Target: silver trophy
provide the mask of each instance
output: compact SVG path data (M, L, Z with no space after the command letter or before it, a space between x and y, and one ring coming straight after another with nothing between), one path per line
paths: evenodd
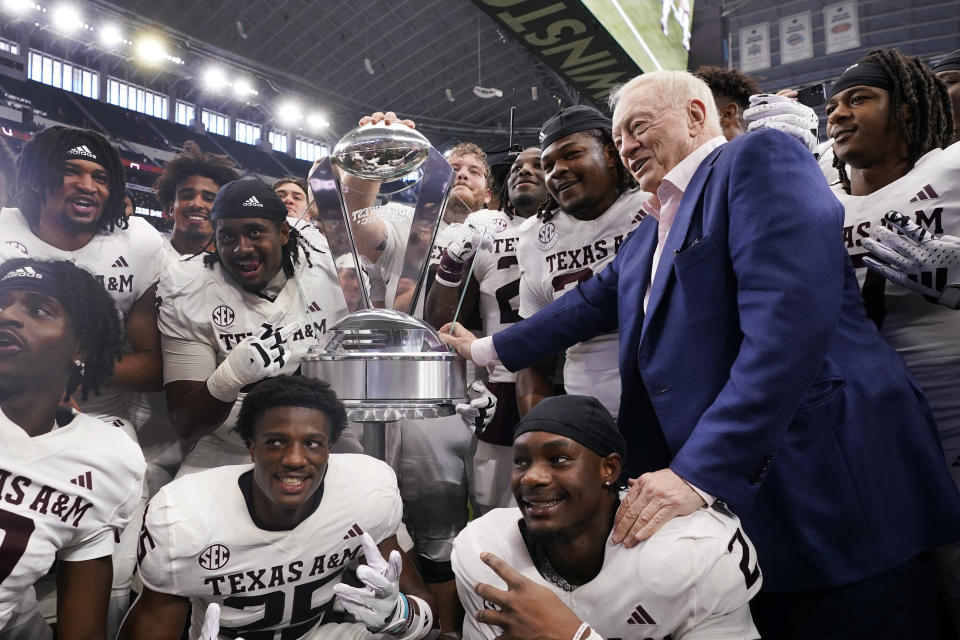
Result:
M328 381L346 406L349 419L364 423L364 450L370 455L385 458L385 424L404 418L419 419L452 415L455 404L466 400L465 361L441 343L435 329L411 315L424 300L431 250L438 228L448 208L464 206L454 197L450 204L454 173L447 161L419 132L401 125L364 125L343 136L331 155L315 165L308 179L316 203L318 219L332 251L349 314L331 327L322 341L303 358L302 374Z

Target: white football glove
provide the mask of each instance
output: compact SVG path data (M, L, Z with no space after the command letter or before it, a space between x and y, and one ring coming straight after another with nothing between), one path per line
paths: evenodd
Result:
M220 610L219 604L212 603L207 606L200 635L199 640L219 640L219 632ZM241 637L236 640L243 640Z
M482 381L478 380L472 382L468 390L468 398L474 398L468 403L455 404L455 409L469 429L476 435L480 435L491 422L496 412L497 399L486 387Z
M780 130L797 139L805 145L812 153L816 153L818 149L817 131L819 124L819 119L813 109L798 102L794 99L772 94L756 94L749 97L751 107L743 113L744 120L748 123L748 131L764 128Z
M285 341L301 327L298 321L277 330L275 326L284 313L281 309L261 325L260 332L248 337L236 345L227 357L208 378L206 384L211 395L221 401L231 403L235 401L241 389L247 385L278 374L291 358L289 351L284 346Z
M363 589L342 583L336 584L334 590L337 599L343 608L366 626L372 632L376 633L388 628L405 617L405 606L399 590L399 578L402 567L400 552L393 550L388 561L384 560L372 537L367 533L363 533L361 539L362 547L365 563L358 567L356 573L358 579L366 585Z
M905 215L896 211L891 211L884 215L884 220L892 229L882 226L871 230L871 237L863 239L863 245L876 257L864 256L864 261L870 269L875 270L894 283L922 294L932 301L952 309L960 309L960 238L946 235L936 236L913 222Z

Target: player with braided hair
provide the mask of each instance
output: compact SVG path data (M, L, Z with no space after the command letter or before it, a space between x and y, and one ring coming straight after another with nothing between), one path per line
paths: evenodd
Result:
M325 239L315 228L291 229L283 202L268 185L255 178L232 181L221 188L211 210L216 252L205 256L202 264L197 261L171 262L159 286L159 323L162 339L165 388L172 425L181 437L197 443L185 459L178 475L227 464L243 464L250 454L233 429L244 387L280 373L292 373L299 367L299 359L346 311L346 305Z
M902 175L911 169L923 155L936 148L947 148L956 137L956 125L952 116L952 106L946 86L919 58L904 55L894 49L880 49L872 52L847 69L834 86L826 107L828 115L828 133L832 138L830 114L836 111L836 105L845 98L852 100L864 100L863 96L855 97L852 83L864 79L863 73L875 74L879 79L874 81L884 85L873 87L886 92L885 112L890 126L897 133L885 137L892 148L883 150L889 155L886 164ZM871 170L864 171L859 160L860 149L848 149L846 134L843 146L847 159L840 151L841 145L834 148L834 166L839 172L844 191L850 194L874 188Z
M868 234L884 235L884 224L895 230L923 227L927 233L913 236L935 240L938 236L960 236L960 145L953 144L955 129L949 96L941 80L918 59L892 50L877 50L850 67L837 79L826 106L828 134L837 141L833 147L842 183L833 189L844 208L844 238L860 283L867 314L908 365L929 401L953 480L960 487L960 401L956 393L960 380L960 313L935 303L947 285L946 268L919 273L918 278L928 289L926 298L907 287L885 280L881 272L866 269ZM939 569L952 610L960 612L960 546L953 545L937 550ZM960 613L954 619L960 630Z
M182 152L174 156L166 165L163 172L153 186L162 210L174 218L174 226L169 245L177 255L198 254L208 249L213 232L209 219L210 209L221 186L240 177L235 164L227 156L203 152L195 141L189 140L184 143Z
M33 586L57 559L59 637L106 638L115 534L124 528L140 498L145 462L136 444L118 428L65 406L60 402L79 388L82 395L97 391L108 379L124 342L115 306L95 277L70 262L16 258L0 264L0 482L8 488L2 499L3 550L0 554L0 634L5 638L53 638L49 628L37 611Z
M131 399L141 392L160 391L162 380L159 332L157 328L154 287L168 259L162 235L142 218L124 215L125 176L118 152L99 132L57 126L44 129L25 145L20 159L15 194L19 207L0 210L0 241L31 258L70 260L93 274L114 301L124 329L124 354L115 361L111 378L104 383L101 393L74 398L83 414L119 424L136 441ZM113 563L114 590L110 607L110 628L114 633L129 601L129 585L134 569L133 547L138 528L136 524L122 541ZM53 606L42 606L45 613L53 616Z

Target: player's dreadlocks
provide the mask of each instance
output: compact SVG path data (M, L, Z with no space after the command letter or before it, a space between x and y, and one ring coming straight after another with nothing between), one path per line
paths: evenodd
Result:
M87 271L66 260L44 261L28 258L15 258L0 265L0 272L5 273L16 269L41 265L45 269L53 272L63 292L57 299L66 312L80 349L86 353L82 376L77 369L69 380L65 391L67 398L79 387L82 400L87 400L89 391L99 395L99 390L113 373L115 361L121 357L124 338L115 304L102 285Z
M124 229L128 227L125 213L124 198L126 185L125 174L118 152L102 135L92 130L58 126L52 126L40 132L24 146L19 162L14 198L31 228L35 228L39 221L41 208L50 193L63 186L65 156L69 150L79 145L87 145L103 166L107 174L109 194L101 215L96 224L96 232L106 231L111 232L117 227Z
M204 152L200 148L197 143L188 139L183 145L183 151L172 158L166 165L163 172L153 185L153 189L157 196L161 209L167 212L176 200L176 192L178 185L190 177L196 175L203 176L211 180L219 186L240 178L236 165L227 156Z
M617 193L621 194L637 186L636 181L619 159L615 164ZM614 150L614 156L617 157L611 131L606 129L593 129L582 132L596 140L601 150L608 147ZM544 223L550 221L560 207L548 190L547 198L536 214Z
M275 377L267 378L255 384L244 399L239 412L235 429L248 447L254 439L256 422L264 412L272 408L283 407L300 407L317 410L324 414L330 433L330 444L335 443L348 423L344 406L328 383L317 379L298 376L281 375Z
M908 166L912 168L918 159L935 148L946 148L956 136L956 124L953 119L951 102L945 85L918 57L902 55L897 49L879 49L871 52L857 62L871 61L879 64L884 68L893 86L890 97L888 118L896 121L899 134L907 149ZM838 171L842 186L850 194L850 181L843 161L835 155L833 165ZM907 117L900 117L901 105L907 109Z
M312 268L313 264L310 259L310 249L323 253L323 250L313 245L296 229L291 227L287 242L283 245L281 265L287 278L293 278L295 271L295 265L299 263L299 258L301 250L308 266ZM220 263L219 252L204 254L203 261L207 267L212 269L214 264ZM273 221L279 227L284 221ZM214 242L216 239L216 233L214 233Z
M751 76L745 74L736 69L730 69L713 66L701 66L693 74L706 82L714 96L723 96L735 102L744 110L749 108L749 96L760 93L756 80Z

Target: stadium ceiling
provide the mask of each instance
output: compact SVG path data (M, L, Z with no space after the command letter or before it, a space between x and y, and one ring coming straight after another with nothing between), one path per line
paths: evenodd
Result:
M538 126L560 108L583 101L577 91L533 55L470 0L204 0L130 0L107 2L101 0L92 3L117 15L165 29L177 36L185 47L255 72L261 80L268 79L280 96L291 91L317 101L310 107L324 108L334 129L343 134L363 114L389 109L417 121L437 144L446 139L506 139L511 105L517 105L516 126L524 143L535 143ZM501 98L483 99L473 94L476 85L503 90Z

